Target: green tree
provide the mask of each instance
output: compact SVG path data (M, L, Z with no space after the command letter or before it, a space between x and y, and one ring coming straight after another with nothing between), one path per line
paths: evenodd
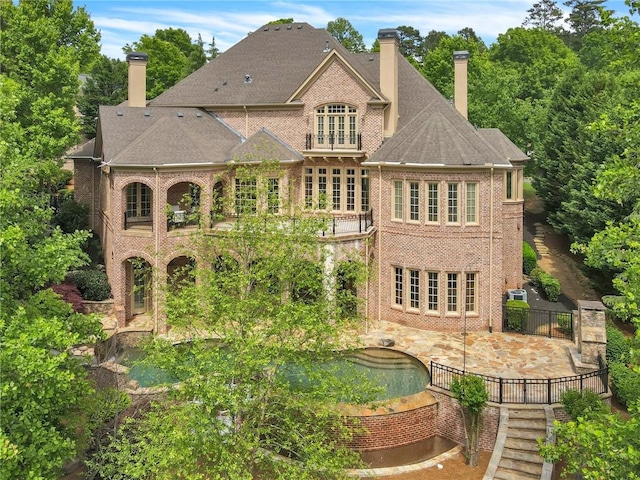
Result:
M328 32L346 48L351 52L356 53L362 53L367 51L362 36L348 20L342 17L339 17L335 20L329 21L326 28Z
M216 45L214 36L212 36L212 39L206 51L205 51L208 62L212 60L218 56L220 52Z
M204 51L204 45L202 41L193 43L187 31L180 29L167 28L169 29L158 29L153 36L144 35L137 41L122 48L125 53L137 51L147 53L149 57L147 67L147 99L154 98L206 63L206 55Z
M533 4L532 8L527 10L528 16L523 22L523 26L527 26L533 28L539 28L554 33L558 33L562 31L561 23L564 16L563 12L558 6L556 0L542 0Z
M420 31L410 26L398 26L397 29L400 36L400 42L399 49L401 54L406 58L417 63L417 64L421 63L424 53L423 39L420 34Z
M242 168L232 172L242 189L231 206L240 213L231 229L214 236L196 236L188 252L196 259L195 266L179 276L183 280L166 292L166 312L173 331L194 339L200 332L208 332L222 342L222 348L213 348L196 341L191 350L192 361L185 361L184 353L158 340L151 350L154 362L183 379L179 389L172 390L171 402L160 404L141 420L130 423L96 459L95 467L105 478L194 478L205 470L210 478L277 478L281 479L346 478L344 467L357 463L355 455L343 446L351 431L343 423L336 405L338 399L358 402L363 400L353 380L339 380L328 370L319 371L316 366L351 344L343 330L350 325L340 308L352 306L341 291L336 302L336 272L322 272L329 252L319 241L317 232L324 228L324 220L298 217L288 219L260 208L261 204L268 205L270 179L278 178L280 170L275 165L254 166L250 169ZM301 389L285 373L295 365L295 372L304 372L312 380ZM283 461L276 453L297 461Z
M454 378L451 384L451 391L461 407L465 431L466 442L467 442L465 455L468 464L474 467L478 465L479 443L479 436L483 411L487 404L488 400L488 392L482 378L472 375L465 375L463 376Z
M78 99L78 110L83 114L82 121L83 132L88 138L95 137L99 105L117 105L127 99L128 77L127 63L121 60L110 58L103 54L93 65L82 88L81 94Z
M290 24L294 23L294 19L292 18L281 18L279 19L270 21L269 23L268 21L268 25L288 24Z
M10 0L0 0L2 45L0 51L1 75L17 82L20 91L14 106L16 113L15 119L29 137L38 141L17 143L15 147L23 151L28 147L33 151L27 152L35 159L51 159L60 157L69 146L77 142L79 128L74 111L79 85L78 77L80 70L86 68L97 58L99 51L99 35L84 8L74 10L71 0L50 1L46 0L20 1L16 3Z
M603 6L607 0L566 0L563 5L572 8L566 21L569 26L568 36L566 36L568 45L578 52L582 45L582 40L584 36L597 29L601 29L603 25L602 20L604 14L609 14L614 13L610 10L606 10Z
M441 40L450 36L444 31L440 31L430 30L424 38L423 45L426 52L433 50L439 46Z

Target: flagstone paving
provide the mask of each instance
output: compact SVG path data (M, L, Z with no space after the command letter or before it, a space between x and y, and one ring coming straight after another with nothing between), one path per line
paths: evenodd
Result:
M567 349L574 344L567 340L496 332L467 332L465 344L462 343L463 333L425 331L388 322L380 321L372 325L367 332L359 335L366 346L380 346L380 340L389 338L395 341L394 348L415 356L428 366L431 361L459 369L465 366L468 372L510 378L554 378L575 375Z

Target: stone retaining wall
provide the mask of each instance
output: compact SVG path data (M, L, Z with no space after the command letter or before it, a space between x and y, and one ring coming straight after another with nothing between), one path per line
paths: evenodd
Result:
M114 299L109 299L102 301L95 301L83 300L82 304L83 303L86 313L95 313L105 315L112 315L114 312Z

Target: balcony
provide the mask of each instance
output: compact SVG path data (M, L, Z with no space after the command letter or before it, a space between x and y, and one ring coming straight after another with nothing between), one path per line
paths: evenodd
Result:
M367 212L358 214L329 218L325 229L318 231L318 235L325 238L334 236L349 235L366 234L373 225L373 209ZM238 216L235 215L222 218L211 212L211 224L213 230L231 230L234 221ZM295 222L296 218L289 218L283 217L283 222Z
M307 132L305 140L305 154L308 156L326 156L326 152L332 152L332 155L343 156L359 157L363 155L362 148L362 134L350 135L317 135Z

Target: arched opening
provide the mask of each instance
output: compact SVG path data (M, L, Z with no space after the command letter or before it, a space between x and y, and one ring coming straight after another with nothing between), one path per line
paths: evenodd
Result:
M200 218L201 189L199 185L188 182L182 182L172 186L167 192L167 205L166 209L167 223L168 230L190 226L195 226L199 224Z
M175 289L179 289L186 285L193 284L195 283L195 278L194 274L195 266L195 260L186 256L181 256L173 259L167 266L167 274L169 286Z
M145 184L140 182L135 182L127 185L125 189L126 191L126 209L124 213L124 229L151 229L153 224L153 193L151 188Z
M131 315L138 315L146 313L151 309L151 265L145 260L139 257L127 259L127 283L129 295L129 304Z
M225 192L224 185L222 181L218 181L213 185L212 200L212 209L211 213L212 221L218 221L224 219L224 198Z
M336 270L336 300L339 311L342 315L348 318L352 318L356 316L358 311L357 280L358 270L355 263L351 261L347 261L339 264Z

